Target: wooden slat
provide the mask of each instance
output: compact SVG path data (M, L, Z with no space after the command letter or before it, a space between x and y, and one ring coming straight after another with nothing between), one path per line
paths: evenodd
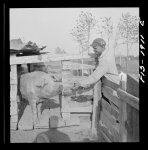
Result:
M131 76L132 75L127 74L127 79L126 88L126 92L136 97L139 97L139 82Z
M58 54L60 55L56 54L57 55L53 54L40 54L42 55L27 56L15 57L11 57L10 55L10 65L15 64L19 64L34 63L47 62L51 61L55 61L68 60L81 59L81 55L67 55L69 54L64 55ZM88 55L84 55L83 58L89 58L89 56Z
M11 84L13 85L10 85L10 100L13 101L17 101L17 85L14 84L15 85Z
M92 117L92 130L93 134L97 135L97 123L99 122L99 118L98 117L100 112L100 108L98 104L99 104L98 101L101 101L101 82L99 81L94 87L94 94L93 103L93 107L92 114L93 112Z
M119 112L120 110L119 117L119 122L120 122L119 126L120 124L119 128L120 142L127 142L127 132L126 128L125 123L127 119L127 108L126 110L127 102L126 104L123 100L122 102L121 100L120 105Z
M101 133L106 142L112 142L106 135L103 131L102 127L103 128L102 126L101 129Z
M100 131L102 135L106 142L115 142L113 135L109 132L109 130L105 124L103 123L105 122L101 122L101 124L99 124Z
M12 117L10 118L12 123L17 123L18 121L18 116L19 115L15 114L10 116Z
M119 118L119 110L115 109L116 108L112 106L114 105L110 105L106 100L102 98L102 109L105 109L118 120Z
M13 130L17 130L17 124L19 123L15 122L10 122L10 129Z
M17 84L17 65L11 65L10 78L10 84Z
M116 91L119 87L120 89L120 85L117 84L109 80L105 77L104 76L101 78L102 82L102 87L107 86L111 88Z
M129 104L133 107L137 109L138 111L139 109L139 98L136 97L120 89L119 90L118 88L117 93L120 99L121 100Z
M104 109L103 108L101 113L103 113L109 120L112 124L112 125L116 125L117 123L117 119L106 110Z
M90 105L86 107L65 107L61 109L61 112L79 112L92 113L92 105Z
M103 87L102 88L102 92L105 97L110 101L116 105L118 108L120 106L120 102L118 96L117 97L117 92L109 87L105 86Z
M103 124L107 127L109 133L110 130L110 134L113 136L112 139L114 141L119 141L119 125L117 122L116 125L113 125L110 121L108 117L103 113L101 113L101 120Z
M11 101L10 106L10 115L17 115L18 113L17 108L18 110L17 105L17 101Z
M63 70L69 70L67 69L72 70L79 70L80 69L81 71L82 67L82 66L84 67L82 68L87 70L88 69L94 69L94 66L90 65L83 64L70 62L66 62L68 63L63 63Z
M127 141L131 142L135 142L139 141L139 111L133 107L127 104L127 119L126 123L127 135Z

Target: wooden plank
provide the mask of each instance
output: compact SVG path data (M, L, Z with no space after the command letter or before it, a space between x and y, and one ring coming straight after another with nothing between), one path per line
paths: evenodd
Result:
M112 125L116 125L117 123L117 119L106 110L104 109L102 109L102 112L100 113L102 113L108 118Z
M105 139L106 142L112 142L106 135L103 130L102 128L101 133L102 134L104 139Z
M139 141L139 111L133 107L128 104L127 105L127 119L126 123L127 135L127 141L131 142L135 142Z
M120 111L119 115L119 119L120 125L119 123L119 128L120 142L127 142L127 132L125 123L127 119L127 113L126 106L127 106L125 102L126 101L121 101L119 111Z
M10 85L10 89L11 87L10 92L10 100L13 101L17 101L17 85Z
M11 66L10 77L10 84L17 84L17 65L11 65L10 68Z
M10 122L10 129L13 130L17 130L17 127L18 123L16 122Z
M105 109L112 115L117 119L119 119L119 110L116 109L111 105L104 99L102 97L102 109Z
M103 87L102 88L102 92L105 97L115 105L118 107L120 106L120 102L118 96L117 97L117 92L109 87L105 86Z
M10 106L10 115L12 116L13 115L17 115L18 114L17 101L11 101Z
M73 63L73 62L67 61L67 62L65 61L65 62L63 62L63 70L82 70L82 66L83 66L83 69L87 70L87 69L91 69L91 68L94 69L94 66L91 65L81 64L80 63ZM66 63L65 62L66 62Z
M93 103L93 107L92 114L93 112L92 117L92 131L94 135L97 135L97 125L99 121L99 118L98 118L100 111L100 107L98 105L98 101L101 101L101 83L99 80L99 82L95 84L94 89L94 94Z
M113 142L114 141L113 138L114 140L113 135L111 135L108 129L102 121L99 125L100 130L101 134L103 137L104 140L105 138L105 142Z
M11 57L10 55L10 65L16 64L20 64L33 63L47 62L51 61L55 61L68 60L81 59L81 55L71 55L65 54L67 55L63 54L65 55L58 54L60 55L56 54L57 55L53 54L40 54L42 55L27 56L15 57ZM89 58L89 56L88 55L84 55L83 58Z
M139 98L139 82L131 76L132 75L127 74L127 81L126 85L127 83L126 88L126 92L134 96Z
M136 97L120 89L119 90L118 88L117 93L121 101L123 101L129 104L133 107L137 109L138 111L139 109L139 98Z
M71 113L71 116L78 117L91 117L91 113L87 113L83 112L85 113Z
M120 85L117 84L109 80L104 76L101 78L102 83L102 87L107 86L111 88L116 91L119 87L120 89Z
M62 106L61 110L63 113L63 109L65 109L69 108L68 101L70 101L70 97L66 97L62 96L61 106Z
M78 113L83 112L88 113L92 113L92 105L90 105L86 107L65 107L61 109L61 112L78 112L76 113L80 112Z
M112 138L112 141L119 141L119 123L117 123L113 125L110 121L108 117L103 113L101 113L101 122L105 125L108 130L109 134L113 135L112 136L111 140Z
M13 123L17 123L18 121L18 115L16 114L12 115L11 116L11 122Z

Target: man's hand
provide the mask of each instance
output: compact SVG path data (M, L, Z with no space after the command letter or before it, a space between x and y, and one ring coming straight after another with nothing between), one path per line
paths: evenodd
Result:
M75 90L79 89L88 88L89 86L84 84L80 82L75 82L73 88L71 88Z
M75 82L72 88L74 90L76 90L81 86L79 82Z

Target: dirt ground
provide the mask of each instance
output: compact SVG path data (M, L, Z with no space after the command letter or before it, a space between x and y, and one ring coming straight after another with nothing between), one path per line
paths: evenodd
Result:
M37 138L40 134L44 133L42 134L46 135L51 143L64 142L99 142L99 139L93 135L92 136L91 127L91 122L88 118L84 117L82 117L80 125L66 126L54 128L49 128L51 127L41 129L27 130L19 130L21 129L15 130L11 130L10 137L11 144L12 143L35 143L37 142ZM59 117L60 112L59 105L58 106L59 102L57 97L53 104L53 101L50 101L50 115L49 117L55 116ZM43 105L43 106L41 109L45 110L45 106L46 108L48 105L46 101ZM21 110L21 115L23 114L23 110ZM25 109L24 106L21 108ZM19 118L21 118L20 116Z
M40 129L28 131L19 130L13 131L11 131L11 135L10 137L11 139L11 143L36 143L36 137L40 134L42 133L46 134L48 138L49 138L51 143L64 142L64 143L71 142L99 142L92 134L90 129L88 128L78 127L74 126L76 127L67 127L55 129Z

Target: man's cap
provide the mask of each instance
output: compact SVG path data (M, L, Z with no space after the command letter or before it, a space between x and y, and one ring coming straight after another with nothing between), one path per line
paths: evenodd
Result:
M105 47L106 43L102 38L97 38L97 40L96 38L90 46L94 47L98 46Z

